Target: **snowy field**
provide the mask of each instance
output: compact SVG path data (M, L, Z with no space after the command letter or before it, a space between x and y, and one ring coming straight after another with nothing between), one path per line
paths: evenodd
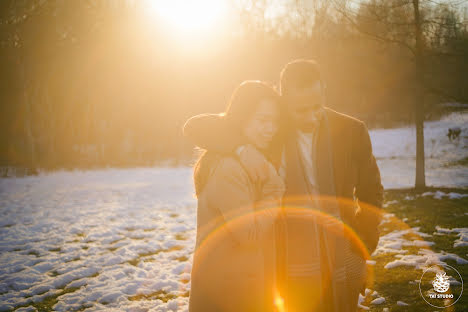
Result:
M45 301L57 311L81 310L89 311L116 308L128 311L186 311L190 286L191 258L195 241L196 205L191 178L191 168L141 168L67 172L60 172L34 177L0 179L0 311L23 307L17 311L35 311L31 303ZM427 183L434 186L468 186L468 167L455 164L468 155L468 114L453 114L439 121L426 123ZM383 182L386 188L410 187L414 182L414 158L415 130L410 128L371 130L374 151L381 169ZM382 237L377 253L396 253L394 261L387 264L389 268L421 262L421 257L443 259L450 257L462 265L467 261L457 255L431 254L409 255L397 252L406 244L425 246L430 243L409 241L403 238L405 233L399 232ZM438 233L459 233L459 244L466 246L468 238L466 229L451 229L439 228ZM447 128L460 126L463 130L459 141L450 142L446 136ZM455 194L433 193L425 196L460 196Z
M426 122L424 132L425 136L426 176L426 183L430 186L457 187L468 186L468 167L454 164L459 160L468 157L468 113L453 113L438 121ZM374 154L377 159L385 188L404 188L413 186L415 181L415 164L416 132L414 126L394 129L378 129L370 131ZM451 142L446 135L449 128L459 127L462 131L459 138Z
M189 289L190 257L195 241L195 200L192 195L190 169L145 169L92 171L71 173L67 172L56 173L43 177L1 180L0 263L0 310L37 301L70 288L75 290L58 297L58 303L54 306L54 310L67 311L91 306L96 309L113 306L128 310L139 311L145 307L158 311L186 309L186 300L167 300L172 296L183 295ZM149 300L128 300L138 295L147 295Z

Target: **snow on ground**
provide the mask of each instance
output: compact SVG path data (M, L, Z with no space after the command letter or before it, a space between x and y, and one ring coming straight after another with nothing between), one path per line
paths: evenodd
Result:
M434 186L455 187L468 186L468 167L446 165L462 159L468 155L468 113L453 113L437 121L426 122L424 130L425 140L426 170L426 179L427 185ZM416 134L414 126L392 129L375 129L370 132L374 153L381 171L382 179L385 188L402 188L414 186ZM459 138L451 142L447 136L448 128L459 127L462 131Z
M375 305L379 305L384 303L386 301L384 297L378 297L380 298L373 299L371 302L371 304Z
M459 247L464 247L468 246L468 228L457 228L449 229L443 228L439 226L436 226L436 230L438 231L433 234L440 235L454 233L458 235L458 239L454 241L454 245L453 246L454 248Z
M436 199L442 199L445 197L447 197L449 199L458 199L466 197L468 197L468 194L461 194L453 192L446 193L441 191L438 191L434 192L426 192L421 195L422 196L431 196Z
M399 230L395 230L380 237L378 245L373 254L375 256L386 254L394 254L394 260L385 264L384 269L390 269L402 266L407 266L414 267L421 270L435 264L445 263L446 260L453 260L462 265L468 264L467 260L455 254L443 251L439 252L435 252L428 248L435 243L428 240L432 235L421 232L419 227L415 227ZM436 234L459 233L459 238L454 242L454 247L465 244L465 241L468 229L462 228L446 229L436 226ZM404 246L413 246L419 248L417 254L407 254L409 249L403 249ZM391 218L395 218L393 214L384 214L382 224L389 223Z
M403 245L404 246L428 247L434 244L433 242L429 241L423 240L424 238L431 237L431 235L425 233L419 232L419 227L416 227L403 230L396 230L385 235L380 236L379 243L373 255L388 254L405 254L408 250L403 249ZM389 218L394 216L391 214L387 214L383 216L386 223ZM404 238L404 236L410 236L410 239Z
M363 304L364 300L365 302L366 297L361 294L359 294L358 303L358 308L362 309L363 310L369 310L369 307L364 305Z
M457 255L452 253L448 253L443 251L439 253L434 252L429 249L420 249L417 255L412 254L406 255L395 255L395 257L399 259L390 262L385 265L385 269L390 269L401 266L411 266L421 270L435 264L446 264L445 261L450 259L456 261L456 263L461 265L468 264L467 260Z
M41 301L48 296L61 294L53 309L60 311L84 308L88 311L119 307L123 310L144 311L187 311L187 292L190 288L191 259L195 242L196 212L196 201L193 194L192 168L140 168L66 172L59 172L32 177L0 179L0 311ZM462 167L443 167L445 163L462 159L466 154L467 116L453 114L440 121L426 123L427 180L429 185L462 186L468 185L468 171ZM374 149L382 174L383 183L386 188L412 186L414 179L414 130L409 128L371 130ZM388 233L382 238L376 253L394 253L395 260L387 264L388 268L403 265L415 265L452 258L465 263L465 259L446 253L431 253L427 248L432 242L423 240L432 236L418 232L418 228ZM439 229L437 234L454 233L460 236L455 243L463 246L467 241L466 229ZM463 129L460 141L450 143L445 135L448 127L459 126ZM418 255L408 255L402 246L415 246L422 249ZM455 193L434 194L424 196L457 197ZM375 298L374 303L383 302L384 298Z
M399 225L399 229L394 230L380 236L378 246L371 256L378 258L379 256L386 255L383 259L384 269L391 270L401 267L408 267L423 271L433 265L440 264L446 264L447 259L454 261L459 265L464 265L468 264L468 260L456 254L444 251L436 252L430 248L435 243L430 240L436 235L446 235L455 234L459 236L455 241L453 247L466 246L467 242L467 228L457 228L449 229L438 226L435 227L436 231L431 235L420 231L420 227L408 227L405 223L400 221L391 213L387 213L383 215L381 226L385 227L385 224ZM358 306L364 310L369 310L369 307L363 304L366 302L371 305L377 305L385 303L386 299L375 290L370 297L371 289L366 289L364 296L360 295ZM401 306L408 306L409 304L402 301L397 301L396 305ZM454 279L454 283L458 283ZM411 280L410 283L415 283ZM376 262L374 259L374 266Z
M0 179L0 281L0 311L41 300L47 296L56 294L62 289L77 287L76 291L60 296L54 308L61 311L86 307L97 309L113 307L129 310L133 307L150 308L155 311L186 310L188 298L172 299L171 295L179 296L189 289L191 255L194 247L196 214L191 179L191 169L149 169L142 169L89 171L81 172L61 172L39 177L30 177L15 179ZM133 301L128 300L139 296L141 300ZM153 301L144 300L145 295Z

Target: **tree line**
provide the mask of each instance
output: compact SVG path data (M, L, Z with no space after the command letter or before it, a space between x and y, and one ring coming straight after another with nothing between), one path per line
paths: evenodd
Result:
M320 64L327 83L327 100L330 107L365 120L369 126L387 127L400 123L413 123L419 110L421 123L435 112L440 102L468 102L468 50L467 7L463 1L447 1L371 0L365 1L323 0L278 2L270 0L248 1L228 1L230 18L220 25L212 37L191 38L192 43L182 42L155 16L150 19L142 18L143 2L115 0L99 1L4 0L0 2L0 123L1 131L0 166L18 166L47 169L168 164L187 164L193 160L193 147L182 138L181 128L187 118L198 113L223 111L234 87L244 79L261 79L277 84L280 70L285 63L296 58L315 58Z

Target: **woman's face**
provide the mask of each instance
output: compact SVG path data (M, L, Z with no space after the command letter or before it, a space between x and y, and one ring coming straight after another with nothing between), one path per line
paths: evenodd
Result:
M277 103L270 99L263 99L259 104L256 110L244 127L243 132L244 136L257 148L264 149L268 147L278 130L279 114L278 103Z

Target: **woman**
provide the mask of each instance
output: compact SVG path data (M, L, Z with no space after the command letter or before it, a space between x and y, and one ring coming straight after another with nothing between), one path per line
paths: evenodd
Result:
M269 163L269 178L262 185L253 183L237 158L233 155L223 155L209 150L204 152L195 167L194 180L198 199L196 248L193 262L189 308L191 312L204 311L273 311L275 284L275 270L274 227L280 200L284 192L284 184L273 165ZM243 83L235 90L224 116L225 127L240 134L246 144L252 144L270 160L278 159L280 108L278 94L266 84L258 81L248 81Z

